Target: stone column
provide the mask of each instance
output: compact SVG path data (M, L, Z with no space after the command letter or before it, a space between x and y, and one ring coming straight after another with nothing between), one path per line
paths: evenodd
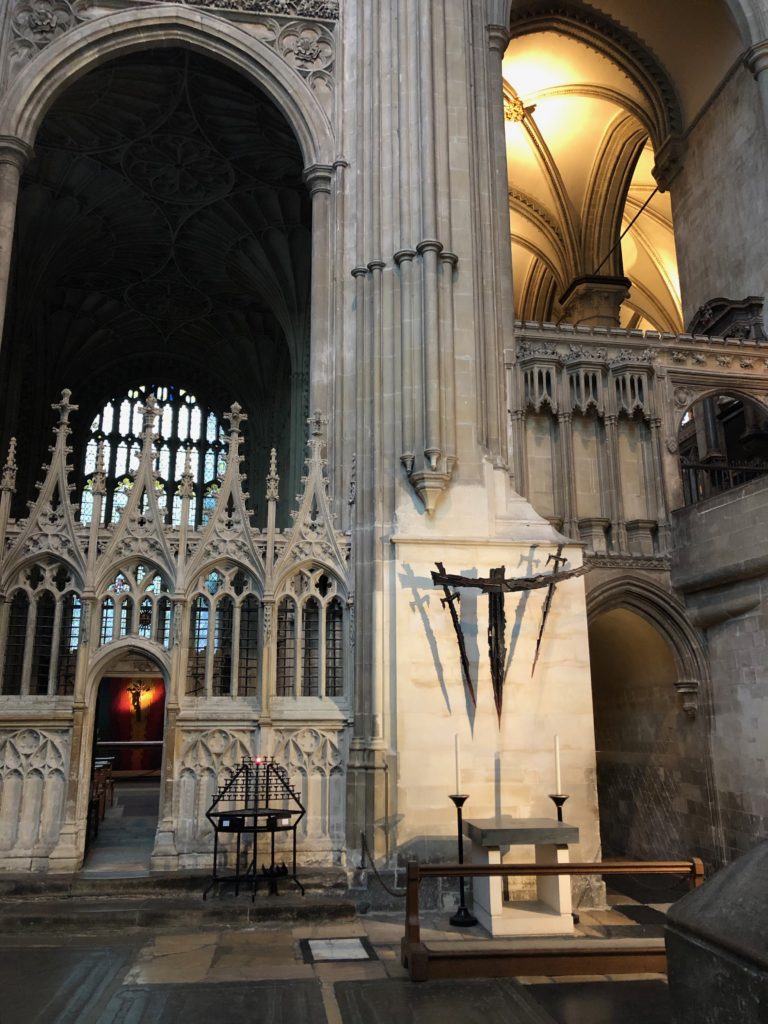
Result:
M21 140L10 137L1 137L0 142L0 343L2 337L11 264L16 210L21 174L26 163L31 155L31 147Z
M744 63L756 80L760 94L766 128L768 132L768 38L752 46L746 53L744 57Z
M572 412L559 412L558 416L560 460L562 487L563 532L568 536L578 537L578 531L576 509L576 486L574 468L572 432Z
M670 528L667 511L668 503L665 485L662 455L661 430L661 417L651 417L650 422L652 463L653 469L653 482L650 491L656 498L655 516L657 520L658 528L659 550L662 555L670 551Z
M330 336L331 294L332 290L331 275L330 217L333 168L325 165L313 165L305 169L304 176L312 201L312 257L311 290L310 377L310 411L319 410L324 416L328 416L330 389L333 372L332 346Z
M610 483L611 535L611 545L613 554L626 552L627 548L626 528L624 518L618 431L618 416L614 413L605 415L608 475Z

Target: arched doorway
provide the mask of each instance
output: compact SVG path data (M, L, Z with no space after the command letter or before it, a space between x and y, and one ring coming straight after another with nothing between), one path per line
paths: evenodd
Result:
M698 680L681 679L681 655L648 617L626 607L614 607L597 612L590 620L589 639L596 741L598 795L602 846L604 857L671 858L701 855L710 863L715 857L715 840L712 815L714 807L706 709L698 710Z
M163 671L151 658L125 650L107 666L96 686L85 858L82 871L85 876L123 876L148 874L160 813L161 781L165 728L166 683Z

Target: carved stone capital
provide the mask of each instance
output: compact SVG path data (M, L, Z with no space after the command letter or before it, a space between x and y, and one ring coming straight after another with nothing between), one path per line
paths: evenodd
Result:
M762 73L768 69L768 38L755 44L746 51L743 58L745 67L753 74L756 80Z
M510 37L509 29L506 25L492 24L487 26L488 45L491 51L497 53L501 57L503 56L509 43Z
M628 296L632 281L624 277L602 276L582 276L574 279L560 298L560 303L563 309L563 319L575 325L610 327L618 327L620 323L620 311L622 303Z
M416 250L404 248L397 251L393 254L393 259L396 265L399 266L404 262L412 262L415 258L417 254Z
M334 173L334 168L328 165L314 164L304 169L303 178L310 194L314 198L315 195L320 193L331 194Z
M17 167L21 172L33 155L33 149L31 145L24 140L11 136L2 135L0 138L0 165L5 164L9 164Z

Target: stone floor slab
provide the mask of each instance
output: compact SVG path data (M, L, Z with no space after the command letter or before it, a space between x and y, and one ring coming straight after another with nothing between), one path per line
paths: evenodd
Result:
M386 981L358 982L340 982L335 985L335 994L344 1024L423 1024L445 1024L456 1021L466 1024L554 1024L553 1019L513 980L503 979L440 980L419 984L391 979Z
M555 984L531 986L528 990L557 1024L672 1024L672 1019L667 985L660 981L600 981L581 983L568 981Z
M186 1024L211 1024L215 1021L230 1024L283 1024L294 1022L305 1024L327 1024L320 983L314 980L293 979L285 981L264 981L252 983L136 986L124 988L114 996L104 1011L92 1024L124 1024L129 1021L144 1024L170 1024L177 1021Z

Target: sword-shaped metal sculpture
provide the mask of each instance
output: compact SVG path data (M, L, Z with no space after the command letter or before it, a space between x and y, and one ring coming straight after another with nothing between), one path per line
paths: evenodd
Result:
M455 606L460 602L460 595L455 591L451 591L448 585L443 585L444 596L441 600L441 605L448 608L450 613L459 648L463 677L473 705L476 706L476 695L472 681L468 656L466 650L465 641L457 611ZM445 575L445 570L442 562L436 562L439 573Z
M494 701L500 727L501 717L504 679L506 659L506 619L504 607L504 590L489 593L489 612L488 633L489 655ZM503 585L505 574L505 566L490 570L491 580Z
M546 564L554 562L552 577L549 584L545 598L542 613L542 617L536 643L535 652L531 672L531 677L534 674L539 654L545 627L553 598L557 581L554 579L561 564L565 564L569 559L562 557L563 544L559 544L556 554L548 556Z
M440 601L449 608L458 642L464 676L474 704L476 700L469 672L469 665L461 626L454 605L461 595L450 591L450 587L476 588L489 595L489 624L488 631L490 663L495 705L500 724L506 658L504 596L510 593L549 587L542 624L537 643L537 656L555 585L563 580L584 575L591 567L585 564L575 569L558 571L559 565L567 560L561 557L562 545L555 556L550 555L548 561L555 561L555 568L552 572L537 574L533 576L505 578L505 567L492 569L488 578L471 578L459 575L446 573L442 563L436 563L438 571L431 573L434 585L443 587L445 598Z

